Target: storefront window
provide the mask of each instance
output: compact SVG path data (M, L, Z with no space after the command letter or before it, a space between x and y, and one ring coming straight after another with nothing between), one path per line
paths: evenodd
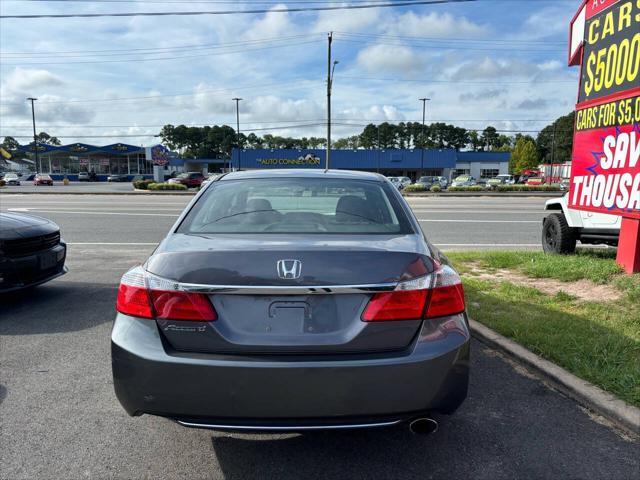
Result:
M499 173L499 169L481 169L480 174L481 172L481 178L492 178L496 177Z

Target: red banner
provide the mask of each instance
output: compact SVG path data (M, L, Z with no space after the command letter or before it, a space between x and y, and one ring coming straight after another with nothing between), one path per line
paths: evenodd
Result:
M571 208L619 215L640 219L640 124L612 127L576 132L574 144L569 204Z
M586 5L587 3L586 18L588 19L594 16L615 4L621 0L587 0Z

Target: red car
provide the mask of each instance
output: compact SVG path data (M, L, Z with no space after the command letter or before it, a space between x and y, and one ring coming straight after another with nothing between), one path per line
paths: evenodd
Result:
M48 185L53 186L53 181L51 177L49 175L45 174L36 174L33 180L33 185Z
M183 173L174 178L170 179L167 183L181 183L189 188L196 187L200 187L205 178L201 172L186 172L188 173Z

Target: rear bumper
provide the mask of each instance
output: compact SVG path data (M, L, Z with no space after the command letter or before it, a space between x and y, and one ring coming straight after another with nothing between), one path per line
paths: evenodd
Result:
M441 319L437 325L426 322L420 334L406 351L391 354L347 355L314 357L288 356L245 356L177 353L167 350L153 321L118 314L112 333L112 363L115 392L124 409L131 415L151 414L171 418L186 426L238 430L305 430L390 425L432 411L451 413L466 399L469 365L469 333L465 317L461 315Z

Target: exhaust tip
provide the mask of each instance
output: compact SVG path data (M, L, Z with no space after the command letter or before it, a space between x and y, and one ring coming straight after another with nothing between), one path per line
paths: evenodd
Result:
M434 433L438 430L438 422L431 418L426 417L422 418L418 418L410 422L409 427L410 431L414 434L419 435L428 435Z

